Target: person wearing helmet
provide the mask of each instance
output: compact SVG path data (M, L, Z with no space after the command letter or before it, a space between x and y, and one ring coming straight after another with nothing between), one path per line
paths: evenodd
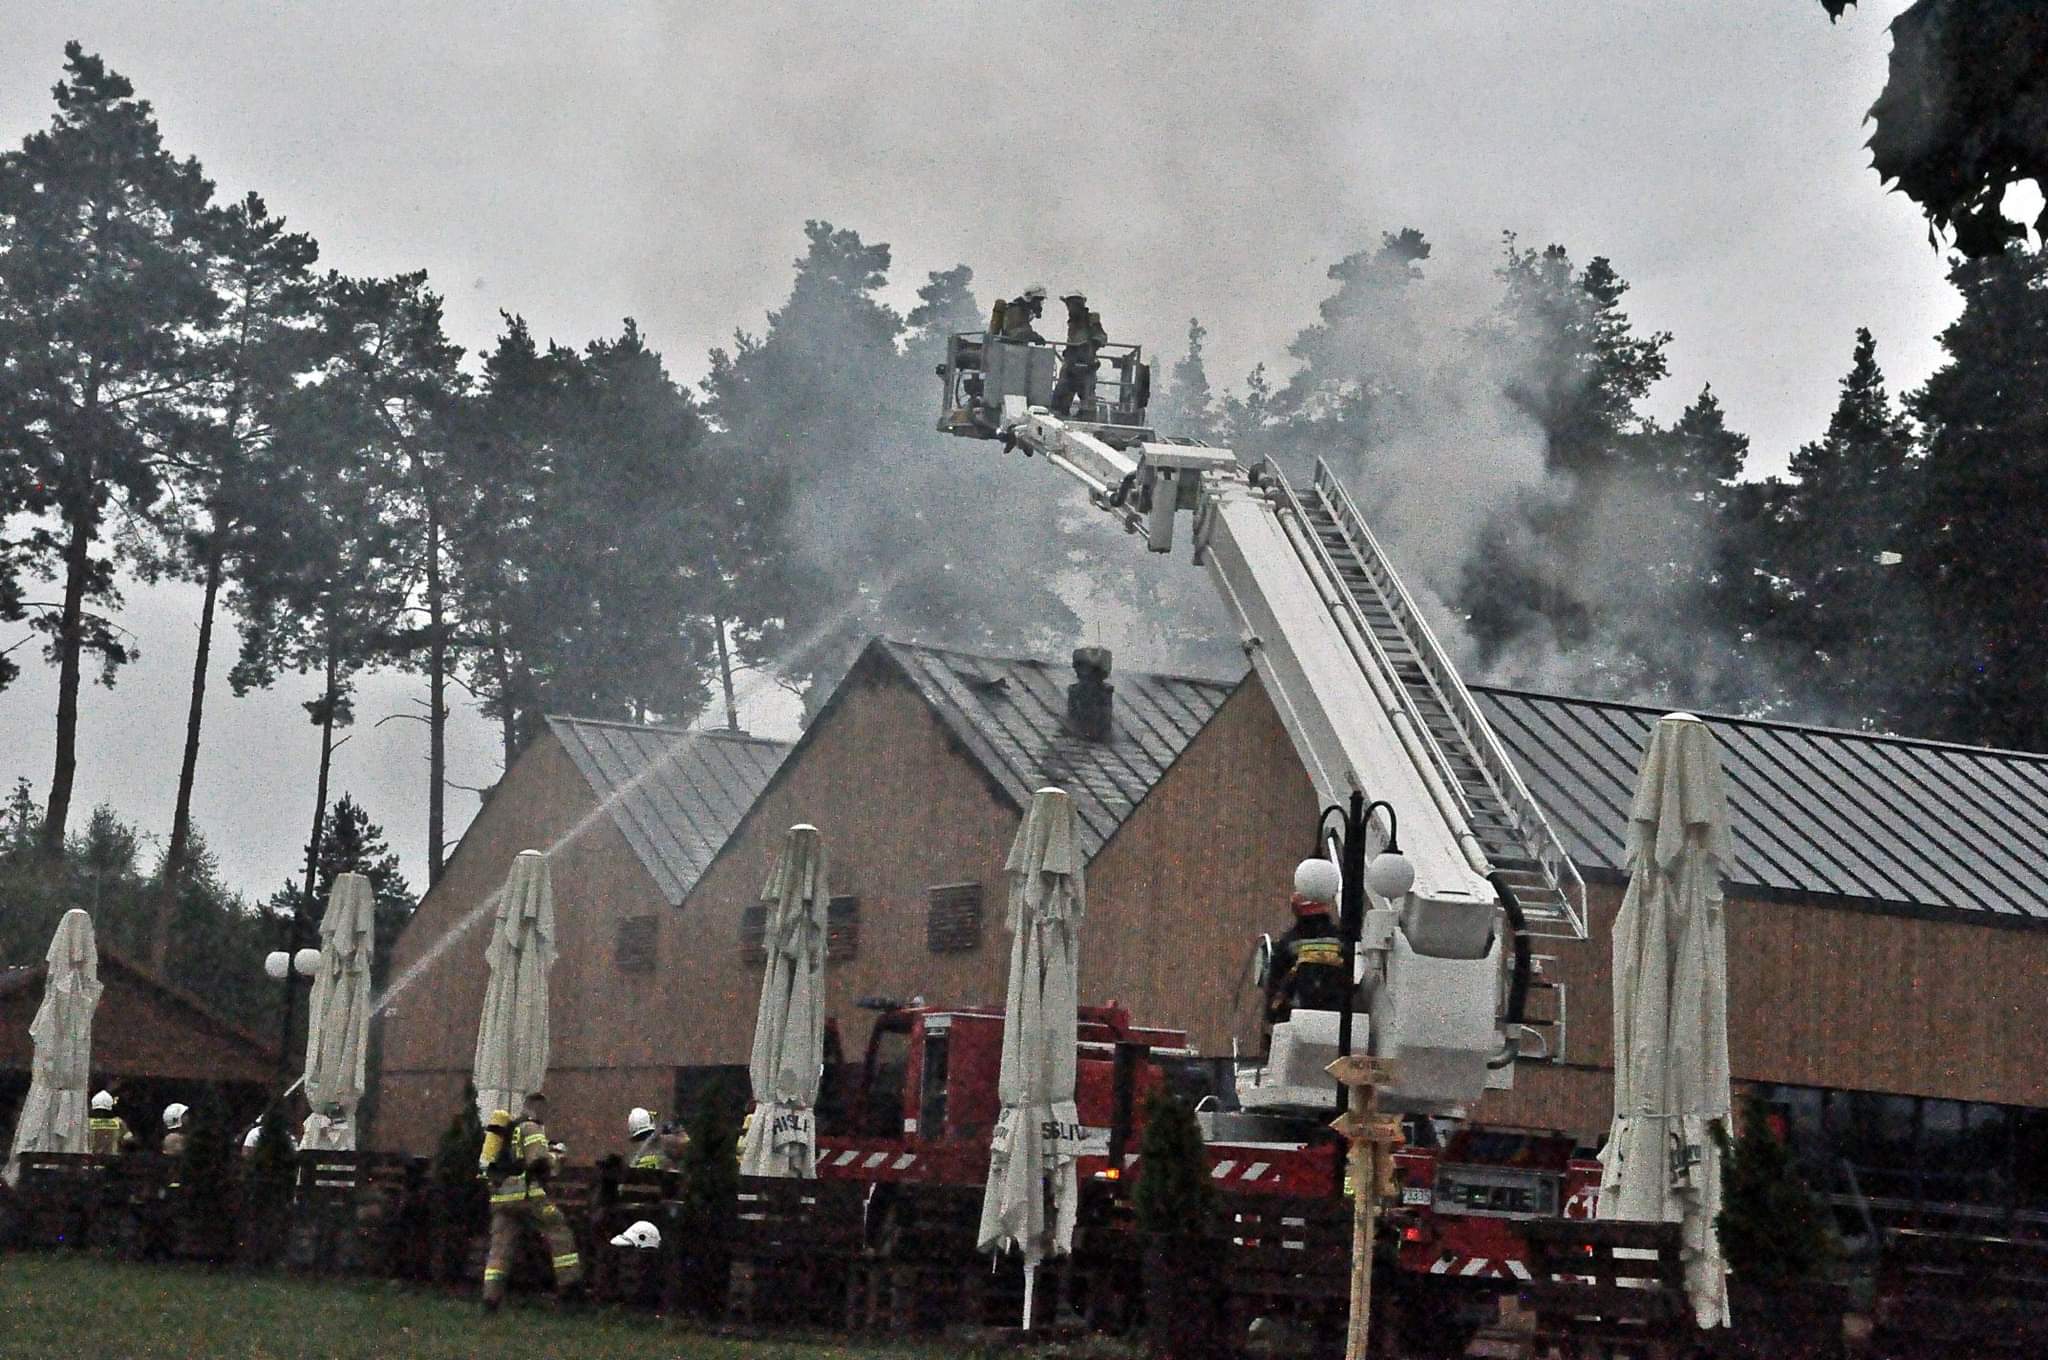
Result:
M547 1242L557 1295L573 1298L580 1289L582 1269L573 1234L560 1208L547 1197L546 1182L559 1167L562 1148L550 1142L544 1126L547 1100L539 1091L526 1096L521 1118L515 1121L507 1110L492 1111L480 1157L480 1170L490 1187L490 1235L483 1280L483 1305L492 1312L501 1306L507 1290L510 1270L523 1237L536 1232Z
M1000 338L1006 341L1041 344L1046 343L1045 338L1034 329L1032 322L1043 314L1047 291L1043 285L1033 283L1019 297L1004 303Z
M1295 890L1290 903L1295 919L1293 925L1276 941L1267 981L1267 1019L1269 1027L1287 1019L1293 1009L1334 1010L1342 1008L1345 992L1341 935L1334 913L1338 884L1335 866L1323 858L1304 861L1295 874Z
M162 1123L165 1132L160 1146L161 1154L167 1157L180 1157L184 1155L188 1140L186 1128L189 1117L189 1107L182 1103L174 1102L166 1106L162 1114Z
M111 1092L103 1089L91 1097L88 1127L88 1151L93 1155L110 1157L122 1155L135 1149L137 1140L125 1121L117 1112L117 1100Z
M663 1170L674 1169L667 1159L659 1134L660 1130L653 1112L643 1107L635 1107L629 1111L627 1119L628 1146L625 1163L631 1168L645 1170Z
M1089 310L1085 295L1077 292L1066 295L1061 299L1068 309L1067 339L1062 352L1060 374L1052 393L1051 410L1063 418L1074 415L1078 398L1080 419L1093 419L1096 377L1099 350L1108 340L1099 315Z

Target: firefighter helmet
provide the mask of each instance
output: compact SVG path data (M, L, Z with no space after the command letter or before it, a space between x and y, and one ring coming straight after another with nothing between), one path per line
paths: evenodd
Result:
M629 1137L637 1139L651 1135L656 1129L656 1122L652 1112L643 1107L635 1107L628 1112L627 1127Z
M117 1104L112 1092L102 1089L91 1097L90 1107L92 1111L98 1113L112 1112Z
M661 1240L658 1228L648 1220L638 1220L621 1233L612 1237L609 1242L613 1247L642 1250L654 1250L660 1248Z
M1341 877L1337 865L1327 858L1313 857L1300 862L1294 873L1294 889L1296 894L1327 905L1335 905L1341 890Z
M177 1130L184 1126L189 1110L186 1104L174 1102L165 1107L162 1116L162 1123L166 1130Z

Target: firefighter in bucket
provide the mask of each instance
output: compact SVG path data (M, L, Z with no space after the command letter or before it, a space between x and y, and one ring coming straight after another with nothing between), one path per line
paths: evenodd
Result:
M1266 1031L1289 1018L1293 1010L1341 1010L1346 992L1341 934L1335 917L1340 878L1335 864L1325 858L1311 858L1298 865L1290 905L1295 919L1291 927L1275 941L1266 984Z

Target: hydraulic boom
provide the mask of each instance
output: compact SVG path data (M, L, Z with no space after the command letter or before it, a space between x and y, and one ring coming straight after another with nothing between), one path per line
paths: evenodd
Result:
M1413 888L1398 901L1371 898L1361 941L1370 1011L1368 1053L1401 1060L1389 1106L1423 1113L1456 1111L1511 1077L1522 1017L1501 1001L1521 996L1527 981L1503 985L1510 932L1583 938L1583 885L1338 480L1322 465L1306 498L1269 462L1246 469L1229 450L1167 439L1144 424L1145 369L1134 349L1111 357L1115 375L1099 389L1099 421L1065 420L1046 409L1044 347L969 335L954 337L941 376L947 386L941 431L1002 441L1062 470L1155 552L1172 551L1182 510L1191 515L1192 552L1233 615L1243 644L1323 804L1343 803L1354 790L1397 808L1402 849L1415 869ZM1526 939L1512 954L1527 967Z

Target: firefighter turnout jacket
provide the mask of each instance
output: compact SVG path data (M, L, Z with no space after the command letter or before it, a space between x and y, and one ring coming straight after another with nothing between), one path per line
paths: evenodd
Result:
M1269 1024L1285 1020L1294 1008L1334 1011L1342 1006L1346 990L1343 972L1342 943L1336 923L1327 914L1317 913L1300 918L1276 941L1269 978L1267 1010Z
M96 1114L90 1117L88 1124L88 1152L100 1156L117 1156L132 1150L137 1141L123 1118L113 1114Z

